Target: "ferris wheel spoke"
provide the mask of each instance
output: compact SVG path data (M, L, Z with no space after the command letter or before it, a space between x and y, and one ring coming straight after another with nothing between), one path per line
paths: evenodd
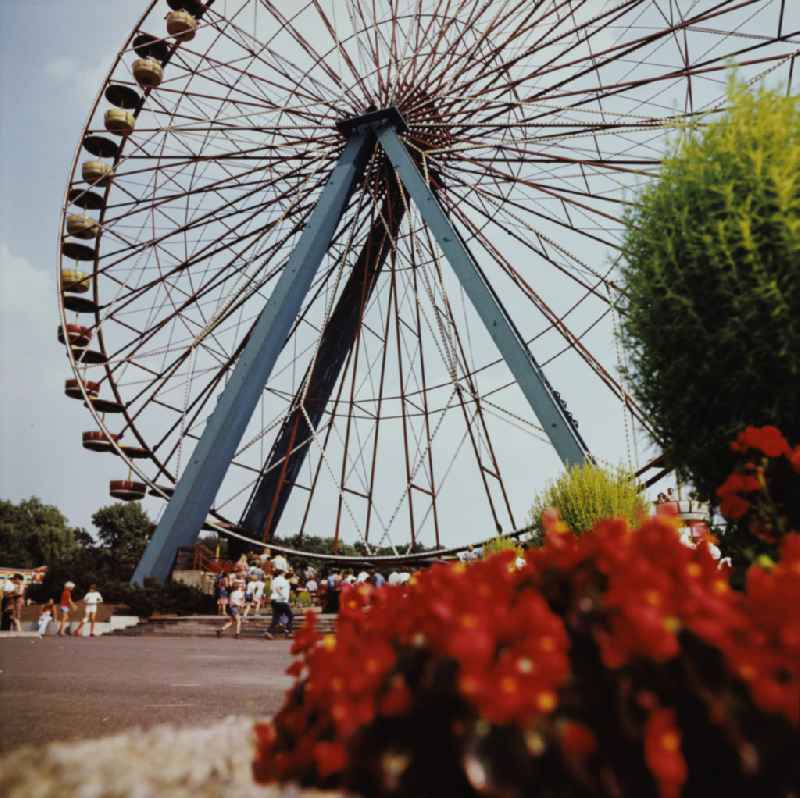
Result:
M458 209L454 209L454 214L477 239L486 253L493 259L533 303L546 319L552 329L558 332L567 344L558 354L571 350L575 351L619 400L630 400L624 388L581 342L582 335L578 335L572 332L564 321L565 316L560 317L549 307L491 241L487 239L483 232L473 224L469 218ZM610 308L603 312L602 316L608 315ZM597 324L598 320L591 325L590 329ZM635 404L631 398L631 404L635 409ZM542 365L546 365L549 361L544 361ZM642 415L641 422L645 423Z
M201 392L199 396L203 396L208 397L213 389L219 382L220 377L229 370L238 355L238 351L228 360L222 364L220 374L213 377ZM160 374L157 380L150 386L146 386L139 394L139 398L152 387L153 392L150 398L154 398L165 382ZM166 376L171 376L179 366L182 358L180 356L170 367L170 373ZM192 344L193 348L202 341L202 337L198 334L195 338ZM231 305L227 311L226 316L230 316L237 308L237 305ZM243 306L249 297L246 298L238 303ZM302 321L303 313L296 323L298 326ZM216 323L220 324L224 317L220 317ZM249 336L249 330L243 339L246 340ZM130 353L126 357L131 358ZM202 410L202 404L199 409Z
M224 89L228 96L219 102L226 104L236 102L230 99L234 92L237 99L242 96L264 112L279 117L285 115L290 116L294 124L288 126L288 130L297 129L325 129L323 122L325 116L313 110L316 106L314 101L304 96L305 102L292 105L276 102L268 92L284 92L285 86L274 80L267 80L252 71L253 54L240 59L235 63L244 62L248 68L236 65L231 62L221 62L205 53L199 63L204 66L184 64L184 68L189 79ZM167 89L192 99L197 92L193 92L189 89ZM247 91L241 84L247 80L257 93Z
M127 349L126 358L130 358L136 355L141 349L163 326L180 318L181 313L195 306L199 296L207 294L224 284L231 276L230 272L224 271L219 275L213 275L205 285L192 296L187 298L171 313L159 320L146 335L134 343L134 348L124 347L114 354L118 356ZM254 286L246 284L233 299L228 301L224 312L219 313L214 323L218 324L254 295L268 282L276 276L280 267L270 272ZM234 274L249 268L250 262L243 259L240 252L228 265L232 267L236 260L242 260L242 266L235 267ZM283 242L279 242L274 248L280 248ZM162 279L159 284L167 285L166 281ZM249 282L254 282L256 278L251 278ZM210 324L206 329L210 332Z
M609 302L608 297L597 289L597 285L606 283L607 277L578 258L551 238L543 234L512 209L517 209L526 214L530 209L511 199L506 199L502 209L497 202L503 198L483 187L478 187L476 192L470 184L460 183L467 191L487 200L490 204L490 209L477 208L471 200L466 200L465 204L480 213L486 218L508 218L515 229L508 224L502 227L503 231L513 239L557 269L587 292L594 294L601 302ZM560 255L563 262L558 262L547 253L548 246ZM596 282L594 285L587 283L580 275L593 278ZM535 238L538 242L538 248L525 234ZM568 262L572 267L566 267Z
M172 238L176 238L196 229L205 227L210 223L224 224L228 220L244 214L245 218L236 223L233 228L226 228L226 232L222 237L235 235L240 226L247 224L260 216L268 215L272 205L276 205L286 200L296 192L296 188L275 196L269 205L265 205L263 201L249 206L236 208L235 206L244 200L263 192L270 184L260 183L257 187L243 195L236 196L232 199L224 198L222 204L208 210L200 216L185 224L180 224L174 220L166 233L150 239L133 243L123 249L105 253L99 259L118 258L104 267L99 272L109 270L131 256L151 248L160 246ZM203 253L194 251L193 258L198 257ZM209 248L213 246L213 241L206 244ZM193 260L190 265L199 261Z
M256 43L262 48L258 52L232 36L230 31L235 31L242 36L243 30L234 24L226 25L222 28L216 27L213 14L208 20L222 35L226 40L242 49L252 60L270 72L274 72L292 86L293 92L306 101L327 108L331 113L336 114L335 94L315 76L309 74L284 55L267 60L261 54L265 50L269 53L269 48L260 42ZM246 70L246 74L254 81L278 92L284 92L287 84L282 85ZM287 66L294 68L298 74L293 75L286 70ZM230 61L223 65L230 70ZM210 62L210 57L206 55L203 59ZM319 93L311 94L312 88ZM265 6L265 0L259 1Z
M436 7L429 14L429 23L420 37L420 44L417 49L426 52L420 62L416 57L412 62L414 71L404 82L417 84L425 91L429 90L428 81L431 71L438 63L436 59L440 56L439 48L445 41L450 29L457 21L450 8L456 4L457 0L438 0ZM412 113L417 109L412 105L408 113ZM434 31L435 22L440 22L438 29ZM443 3L447 3L443 11L442 9Z
M416 17L414 51L409 62L408 73L400 79L402 84L419 83L422 74L427 68L433 49L426 50L421 62L420 55L424 49L423 45L427 46L431 40L431 34L435 22L440 19L439 12L443 2L450 2L450 0L436 0L436 5L428 14L423 14L422 4L424 0L416 0L416 5L413 13ZM422 21L427 19L427 25Z
M221 195L221 204L208 210L197 220L203 223L221 221L229 216L251 213L240 223L245 224L258 216L260 210L266 215L271 205L283 203L300 186L311 176L299 171L295 178L305 178L296 187L281 194L275 195L268 207L263 204L227 211L236 205L273 186L277 181L258 181L254 188L231 198ZM136 245L140 249L145 249L152 246L156 246L171 237L185 233L194 227L193 222L176 228L171 227L178 224L167 217L170 224L167 233ZM162 213L163 206L167 203L175 201L175 195L171 195L163 201L151 202L148 207L153 211L157 209ZM115 218L108 224L116 224L120 221L130 218L131 214L127 213ZM195 192L185 192L183 198L188 202ZM104 267L103 271L108 269L117 264L113 263ZM204 207L199 204L193 211L199 211ZM203 196L208 192L203 191Z
M553 42L547 42L547 36L555 32L569 16L560 17L554 4L551 9L533 25L532 29L542 24L550 17L555 15L556 19L545 33L532 43L524 46L521 53L510 60L492 67L490 61L480 73L471 77L471 83L466 85L458 84L452 87L454 92L459 94L471 88L474 94L485 100L481 110L487 110L491 107L486 95L504 91L509 91L536 77L541 78L542 66L532 66L533 72L514 78L510 77L512 69L523 64L525 59L586 27L586 23L569 31L560 33ZM612 22L624 14L629 8L639 3L641 0L627 0L622 5L606 11L600 18L619 12ZM514 103L506 99L499 109L500 113ZM454 103L448 110L452 113L458 113L459 103ZM524 30L518 28L513 34L514 40L523 34ZM567 53L575 47L572 41L566 49ZM505 76L505 82L497 83ZM481 83L491 77L491 81ZM506 41L505 47L512 42Z
M505 39L498 43L492 42L488 49L487 66L505 47L510 45L526 31L525 24L528 20L540 7L541 3L532 5L525 0L521 0L510 9L500 8L494 18L481 28L481 34L469 48L453 48L447 63L438 72L433 69L426 80L429 87L436 81L435 91L440 92L444 85L449 85L451 92L454 87L462 87L458 82L468 72L475 69L476 57L486 46L495 31L500 32L503 24L512 19L519 21L520 25ZM489 9L491 3L485 3L479 14L463 24L466 29L475 26L480 19ZM449 70L458 63L464 63L454 76L449 75ZM475 81L481 76L472 75L470 80ZM520 18L520 12L528 12Z
M441 269L437 258L435 271L439 289L442 295L443 313L449 333L452 366L450 370L452 382L462 414L477 470L496 529L502 528L498 515L495 498L488 479L493 478L497 483L512 526L514 525L513 514L508 499L499 464L489 438L482 407L481 395L476 382L477 375L472 366L472 362L461 336L452 305L444 286ZM427 412L425 412L426 434L428 442L428 452L431 453L431 438ZM466 384L466 391L474 407L471 418L462 383ZM491 462L489 468L484 464L482 453L484 446L488 452ZM433 241L426 229L426 243L433 252ZM428 401L423 378L421 397L424 403ZM429 459L431 478L431 484L433 492L433 462ZM477 422L481 429L477 434L473 426ZM469 334L469 327L465 316L464 328ZM461 367L461 375L459 378L457 365L460 361Z
M527 188L535 188L542 193L578 206L592 214L599 216L613 222L617 228L621 228L621 221L604 212L581 203L575 203L566 193L563 189L559 192L555 192L548 189L542 183L520 179L508 174L503 174L501 182L514 186L521 186ZM619 245L595 233L590 229L578 226L566 219L560 219L550 214L535 210L532 206L525 209L529 215L560 227L565 230L582 236L612 249L619 249ZM448 170L449 175L466 175L470 177L480 173L480 170L470 170L461 165L457 167L451 166ZM471 186L478 190L476 182L471 183L462 176L459 181ZM598 229L607 229L607 225L597 224ZM500 177L495 170L491 170L494 177ZM481 191L488 192L482 186Z
M607 65L617 63L623 58L653 43L670 37L676 32L694 22L701 22L731 11L729 3L722 3L712 10L696 16L690 20L681 22L637 39L613 46L599 53L586 53L569 61L559 63L555 58L550 70L538 69L535 76L540 80L547 75L564 69L573 68L588 60L592 62L583 69L523 99L523 104L528 104L540 98L545 97L550 100L582 95L587 93L585 89L557 92L557 90L589 75L594 71L598 72ZM633 81L621 81L611 84L604 84L598 89L593 91L584 102L594 102L620 92L646 85L662 80L687 77L694 74L725 69L727 64L721 63L716 67L703 67L693 64L688 69L684 67L671 69L660 76L652 76ZM748 0L737 5L738 8L757 3L763 0ZM496 85L493 90L507 90L511 84ZM498 112L502 112L504 105L497 104Z
M230 250L230 243L225 243L215 246L215 242L210 242L190 259L179 263L158 278L121 296L117 297L110 307L114 310L119 310L126 307L144 293L159 284L162 280L176 276L187 269L209 260L217 255ZM302 225L313 208L312 204L308 202L301 204L302 200L298 200L278 217L241 236L238 242L248 248L256 245L260 237L271 232L282 222L300 214L302 218L295 224ZM241 256L236 256L226 264L226 268L230 268ZM260 214L257 209L251 213L252 218ZM319 187L323 181L317 180L314 188ZM293 234L294 230L284 240L288 239Z
M262 96L249 93L238 85L232 87L218 78L209 76L201 70L191 73L197 77L202 77L203 81L227 90L228 95L210 94L208 90L171 88L165 83L159 87L157 97L165 103L160 112L149 108L147 113L170 113L167 109L166 100L173 97L178 101L182 99L196 103L208 103L210 107L221 107L232 106L240 110L245 108L262 115L266 113L276 115L287 110L286 106L279 105ZM308 132L316 130L322 134L320 138L331 139L329 125L306 121L302 124L294 124L280 123L276 120L270 123L256 126L259 131L279 136L288 143L305 141L308 137ZM193 117L188 114L175 114L179 118L185 118L199 122L203 117Z
M328 77L343 93L347 95L356 109L363 99L355 96L351 93L335 70L327 63L326 59L317 52L300 32L292 21L281 13L270 0L258 0L270 12L283 29L289 31L293 39L312 60L315 65L319 65Z
M560 186L549 186L540 181L527 179L484 163L475 162L472 158L464 158L465 162L490 175L499 182L512 185L535 189L537 193L566 202L576 209L598 217L614 224L616 229L622 229L622 219L612 215L607 211L592 206L575 198L575 195L589 199L595 199L592 195L585 192ZM606 246L618 248L613 242L602 240ZM463 172L470 173L469 169L462 165L458 168ZM619 200L613 204L627 205L624 201Z
M361 102L364 103L370 95L370 93L362 76L336 32L336 25L327 15L318 0L314 0L313 5L316 12L332 41L337 54L342 62L346 65L349 72L361 91Z

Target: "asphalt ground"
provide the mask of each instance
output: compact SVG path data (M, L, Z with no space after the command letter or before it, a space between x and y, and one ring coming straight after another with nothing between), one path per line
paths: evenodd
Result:
M276 713L292 680L284 673L291 661L290 642L238 639L124 637L107 636L95 638L0 639L0 752L7 752L23 745L91 738L169 722L177 726L198 725L233 715L267 716Z

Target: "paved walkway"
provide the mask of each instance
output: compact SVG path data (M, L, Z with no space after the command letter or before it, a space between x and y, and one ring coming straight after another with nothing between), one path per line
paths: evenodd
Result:
M0 753L25 744L96 737L141 726L147 728L157 724L196 725L234 715L265 716L277 711L292 680L284 672L291 660L289 641L179 638L115 637L92 638L7 639L0 641L0 700L3 733L0 737Z

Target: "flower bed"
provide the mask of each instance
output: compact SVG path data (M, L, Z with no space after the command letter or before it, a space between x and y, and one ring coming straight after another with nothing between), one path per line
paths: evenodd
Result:
M363 585L343 594L337 635L320 636L310 623L295 642L294 652L301 655L289 670L298 680L273 723L258 725L259 750L253 767L258 780L347 788L365 796L521 796L539 794L566 796L703 796L729 793L787 797L796 784L800 722L800 535L787 536L779 565L750 569L746 594L735 593L704 544L694 550L680 544L672 518L652 518L633 531L622 521L603 521L584 537L576 537L553 515L546 517L546 546L528 553L524 567L516 567L511 551L472 565L436 566L417 576L407 587L375 590Z

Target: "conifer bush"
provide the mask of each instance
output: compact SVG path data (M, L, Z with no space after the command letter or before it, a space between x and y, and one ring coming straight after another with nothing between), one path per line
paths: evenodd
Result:
M704 496L710 497L735 463L727 442L747 425L776 425L791 439L800 439L800 148L800 98L762 89L756 93L731 81L728 110L716 120L685 133L662 167L659 179L646 186L626 218L623 275L625 300L622 336L631 356L630 378L636 395L671 463L683 477L690 479Z

